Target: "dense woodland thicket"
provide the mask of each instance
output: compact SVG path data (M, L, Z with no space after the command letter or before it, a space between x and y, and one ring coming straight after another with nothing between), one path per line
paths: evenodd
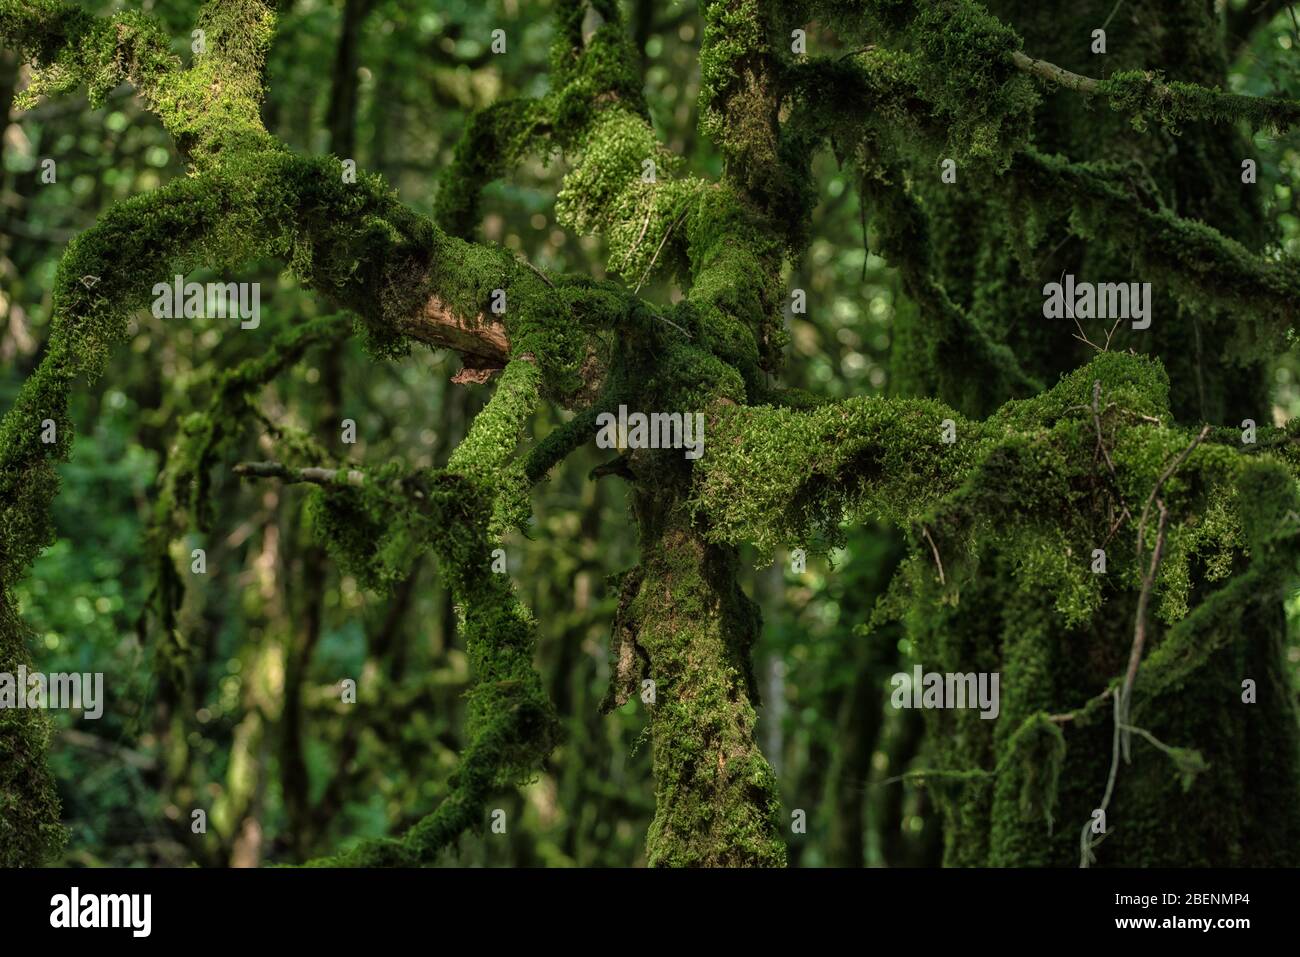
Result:
M1300 322L1300 21L1291 5L1265 0L934 0L427 2L400 0L0 0L0 672L103 672L105 715L0 707L0 864L1180 866L1300 864L1300 725L1297 721L1300 367L1291 351ZM1045 315L1045 286L1069 275L1084 283L1151 283L1149 323ZM597 445L599 415L620 409L703 414L704 452ZM913 670L1000 675L999 710L895 708L891 676ZM179 275L198 283L259 283L262 319L158 317L153 289Z

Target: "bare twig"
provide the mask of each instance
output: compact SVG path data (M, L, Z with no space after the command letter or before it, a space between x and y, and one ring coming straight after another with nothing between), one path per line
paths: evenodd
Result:
M922 533L930 546L937 566L938 574L941 585L947 584L946 583L943 567L939 552L927 528L922 525Z
M671 320L657 314L653 314L653 318L672 327L680 332L689 339L693 339L693 337L689 331Z
M1117 708L1117 722L1127 725L1131 704L1131 696L1145 643L1147 613L1158 569L1163 553L1168 512L1163 501L1158 501L1159 516L1156 540L1148 570L1143 580L1135 617L1134 635L1124 682L1119 696ZM1126 731L1121 738L1125 760L1129 758L1130 736Z
M640 231L635 241L624 256L624 262L630 264L635 253L644 238L655 208L653 196L647 208L647 212L642 224Z
M634 289L632 293L636 294L644 283L649 277L658 258L667 240L673 231L686 215L685 210L668 228L665 232L663 237L644 273Z
M1117 319L1108 332L1106 336L1106 343L1103 351L1108 351L1112 338L1123 319Z
M1144 550L1144 543L1145 529L1150 509L1163 485L1175 472L1210 431L1210 425L1205 425L1189 446L1180 453L1158 478L1144 505L1139 523L1137 534L1137 552L1139 561Z
M1048 716L1048 720L1057 724L1063 724L1075 720L1084 712L1094 705L1103 702L1114 693L1115 689L1113 684L1081 706L1072 711Z
M361 486L365 484L365 474L359 471L310 467L295 469L276 462L250 462L237 464L233 468L233 472L238 475L257 478L275 478L290 484L297 483L307 483L323 485L336 485L342 483L354 486Z
M1103 818L1113 793L1119 764L1120 744L1119 697L1115 698L1115 719L1112 740L1112 759L1106 787L1098 809L1102 812ZM1084 823L1081 833L1081 854L1080 867L1086 870L1095 858L1092 851L1110 833L1107 827L1096 841L1089 840L1089 832L1093 822L1092 816Z
M548 287L555 288L554 282L543 272L525 258L519 255L518 259L539 277Z
M1126 505L1120 514L1115 519L1112 523L1106 538L1103 543L1103 546L1110 541L1121 526L1126 518L1131 520L1132 516Z
M1082 327L1076 317L1075 323L1080 333L1071 335L1100 352L1108 352L1112 338L1119 325L1122 320L1117 320L1107 333L1104 346L1099 346L1092 342L1086 335Z
M1073 337L1099 351L1104 351L1089 339L1087 337L1082 327L1077 318L1074 320L1079 332L1076 334L1072 334Z
M1114 723L1112 743L1112 760L1105 791L1099 808L1104 813L1112 796L1121 754L1129 761L1132 727L1129 723L1132 693L1146 640L1147 613L1164 550L1168 511L1163 500L1157 498L1160 489L1210 431L1208 424L1159 476L1144 507L1138 530L1138 558L1143 556L1145 527L1151 504L1155 502L1159 513L1155 543L1147 570L1143 577L1135 619L1134 636L1123 684L1114 698ZM1092 819L1083 824L1080 843L1081 854L1080 867L1086 869L1095 858L1092 851L1101 840L1091 841L1089 835ZM1064 715L1053 716L1051 720L1060 723L1073 719L1077 711ZM1094 384L1094 410L1099 396L1099 386Z
M1115 467L1105 443L1102 431L1099 406L1101 389L1101 380L1095 380L1093 386L1092 410L1095 428L1097 435L1097 445L1112 475L1115 475Z
M1172 757L1176 754L1176 750L1158 739L1148 731L1142 728L1126 724L1120 727L1125 733L1136 733L1145 740L1163 753Z
M1013 51L1011 56L1013 64L1020 70L1073 90L1087 94L1095 93L1100 81L1064 69L1049 62L1032 58L1018 51Z
M1142 421L1145 421L1157 425L1163 424L1159 418L1139 413L1126 409L1121 409L1120 411L1125 414L1132 416Z

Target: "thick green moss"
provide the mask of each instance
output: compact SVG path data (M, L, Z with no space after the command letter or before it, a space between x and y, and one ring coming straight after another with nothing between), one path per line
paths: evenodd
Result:
M648 663L646 675L655 682L655 701L649 707L656 789L656 813L646 843L651 866L779 866L785 864L785 847L780 837L781 819L773 772L757 748L753 734L756 693L748 652L759 628L758 611L736 584L737 561L733 550L705 544L694 530L682 506L641 494L635 506L642 520L642 558L627 623Z
M1166 80L1158 71L1127 70L1116 73L1099 82L1097 93L1106 97L1115 110L1131 114L1135 128L1142 130L1151 122L1173 129L1192 121L1234 122L1244 120L1255 130L1264 129L1280 134L1300 122L1300 102L1234 94L1192 83Z
M33 866L52 858L63 848L67 835L60 821L60 803L53 778L46 765L45 757L50 731L49 717L41 710L0 709L0 868ZM32 667L27 648L29 631L18 616L7 586L0 593L0 672L16 674L19 666Z
M146 100L156 103L162 85L180 69L179 61L170 51L170 39L154 20L134 12L122 12L109 19L99 19L61 0L0 0L0 34L17 50L34 61L39 69L17 103L20 109L33 106L40 97L65 93L86 84L92 104L100 104L109 92L123 82L131 82Z
M1152 648L1140 670L1134 720L1174 748L1167 756L1141 744L1142 771L1123 773L1111 820L1148 821L1158 800L1177 801L1187 770L1210 765L1190 786L1204 813L1238 786L1230 783L1251 774L1238 742L1255 732L1248 716L1236 712L1226 733L1209 719L1240 691L1215 661L1237 647L1249 619L1275 601L1297 567L1296 536L1282 518L1294 506L1296 473L1277 457L1245 454L1234 435L1199 445L1172 475L1165 471L1192 443L1189 431L1169 425L1169 382L1159 365L1143 357L1106 352L1036 399L1011 402L984 423L971 423L933 401L860 399L804 411L774 408L724 408L710 419L711 449L698 470L693 502L714 541L754 543L767 554L777 547L835 542L843 518L887 520L916 530L917 559L907 565L893 609L906 620L918 660L933 671L1001 673L1001 719L986 722L973 712L928 712L951 864L1065 864L1078 859L1078 827L1100 799L1109 753L1103 709L1082 708L1076 724L1055 725L1044 716L1081 707L1122 675L1132 634L1132 610L1153 542L1151 526L1140 559L1134 549L1141 506L1155 487L1170 515L1155 592ZM1281 842L1265 839L1244 812L1222 820L1216 833L1157 852L1159 827L1107 844L1112 859L1223 860L1221 834L1234 833L1271 862L1286 859ZM1169 703L1208 673L1217 676L1195 693L1204 713ZM1194 583L1224 579L1231 567L1238 574L1209 594L1198 594ZM1107 551L1106 574L1091 571L1094 548ZM1112 474L1098 451L1099 428L1115 470ZM944 418L955 424L955 443L942 442ZM1290 705L1268 720L1285 729Z
M1231 359L1257 362L1293 327L1298 288L1294 264L1252 254L1244 216L1222 199L1187 206L1187 177L1094 150L1075 163L1029 148L1031 123L1051 107L1012 63L1019 35L975 2L707 2L701 59L703 121L727 161L720 185L686 176L649 125L633 51L614 0L560 3L550 94L494 107L471 122L438 198L441 228L404 208L375 175L344 183L337 158L297 158L270 140L257 117L271 9L255 0L205 4L200 20L209 48L184 71L155 23L132 13L101 22L55 0L0 0L0 33L43 66L33 94L133 83L191 161L195 175L113 208L71 245L59 268L49 352L0 426L0 585L8 589L50 539L49 508L72 437L66 395L77 377L97 374L155 281L204 264L231 271L260 256L279 256L303 283L359 315L380 354L400 354L430 303L472 325L503 289L510 358L492 399L444 470L367 469L365 482L319 488L311 506L314 528L345 567L376 589L395 581L419 549L437 550L459 606L473 674L467 747L449 799L402 838L362 844L331 863L422 864L480 820L492 790L528 777L554 742L554 719L531 662L535 624L487 559L502 532L527 520L527 492L611 404L708 412L707 455L698 463L641 451L628 456L643 562L627 577L618 627L658 686L651 712L658 807L648 846L653 864L780 864L784 859L774 778L753 742L755 692L748 652L760 623L736 581L736 544L828 546L845 518L881 518L909 529L915 547L877 617L899 616L927 668L1003 674L1003 721L953 712L926 713L950 864L1073 863L1079 822L1097 803L1110 758L1105 701L1124 665L1152 535L1135 541L1141 504L1157 493L1170 516L1132 718L1168 747L1136 741L1109 813L1121 826L1104 851L1116 862L1293 863L1299 842L1295 708L1280 663L1276 595L1295 572L1296 541L1282 519L1295 506L1296 428L1262 431L1259 446L1245 454L1231 430L1213 434L1167 476L1194 433L1176 424L1194 395L1222 410L1252 390L1205 380L1200 330ZM932 386L942 399L860 399L830 405L773 393L765 378L780 363L782 270L803 243L810 197L806 158L825 141L857 169L878 248L897 265L906 294L896 343L909 386ZM467 243L482 186L540 144L572 162L556 207L567 225L607 237L611 272L634 284L677 271L689 284L684 302L656 310L616 284L540 275L505 250ZM1182 314L1155 330L1151 359L1116 351L1080 367L1046 327L1004 321L1036 312L1038 258L1060 232L1088 245L1091 268L1137 263ZM330 328L293 330L265 358L221 381L209 412L187 422L159 509L162 527L203 511L205 480L250 389ZM17 834L13 862L35 863L57 844L57 807L42 761L44 725L8 717L0 728L0 750L13 757L0 781L0 829ZM1244 117L1259 126L1289 123L1285 107L1122 71L1101 87L1116 107L1163 124ZM874 46L844 60L791 62L774 37L812 14ZM591 404L593 368L604 378L597 401L525 456L518 447L541 399ZM24 633L1 593L0 667L24 662ZM1208 24L1188 13L1168 42L1206 57ZM1261 707L1227 708L1244 673L1261 676ZM939 157L957 158L963 189L944 190L931 175ZM169 608L179 587L164 558L158 593ZM1209 149L1188 154L1203 179L1222 157ZM1266 774L1259 757L1272 744L1285 750ZM1106 548L1107 574L1090 571L1093 549ZM1175 806L1210 826L1169 822ZM47 418L58 427L53 445L38 438ZM972 226L937 232L941 217Z
M154 20L136 12L122 12L108 19L95 18L58 0L5 0L0 5L0 32L41 67L18 105L32 106L40 96L64 93L85 84L95 105L120 83L129 81L196 165L208 166L221 151L266 148L271 141L258 116L262 94L262 66L273 31L274 13L263 0L229 0L202 6L196 27L204 31L205 50L186 71L170 50L171 40Z

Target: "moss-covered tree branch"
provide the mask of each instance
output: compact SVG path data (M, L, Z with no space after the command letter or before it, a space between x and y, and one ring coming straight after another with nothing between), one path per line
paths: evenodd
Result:
M1279 134L1300 124L1300 102L1230 93L1176 80L1166 80L1156 71L1123 71L1101 80L1077 74L1042 60L1032 58L1015 50L1010 56L1018 70L1084 95L1103 97L1116 110L1129 113L1137 124L1152 122L1175 128L1190 121L1246 122L1254 129L1266 129Z

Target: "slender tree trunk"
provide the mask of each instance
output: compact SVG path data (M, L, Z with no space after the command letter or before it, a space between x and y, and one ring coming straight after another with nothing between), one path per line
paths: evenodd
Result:
M759 628L758 611L737 585L738 560L733 550L707 545L693 526L687 508L674 491L637 490L634 506L642 534L642 579L634 601L637 641L647 656L656 699L650 709L657 808L647 841L650 865L731 866L780 865L785 863L785 847L779 836L779 811L772 772L754 740L756 691L748 652Z

